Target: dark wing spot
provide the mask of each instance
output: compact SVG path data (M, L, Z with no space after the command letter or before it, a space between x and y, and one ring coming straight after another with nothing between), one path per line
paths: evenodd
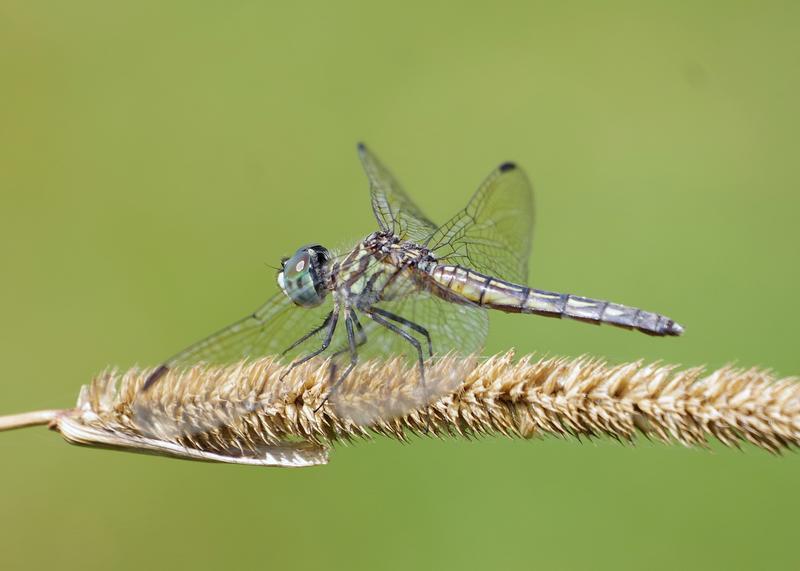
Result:
M148 376L143 385L141 390L144 391L148 390L153 384L169 371L169 367L165 365L160 365L155 371Z
M505 162L499 166L499 171L502 172L507 172L513 170L517 168L516 164L512 162Z

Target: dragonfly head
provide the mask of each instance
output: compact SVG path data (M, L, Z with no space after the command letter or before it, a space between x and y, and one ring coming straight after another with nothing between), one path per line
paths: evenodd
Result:
M330 257L327 249L317 244L301 247L291 258L282 260L282 268L279 272L277 278L278 283L283 291L296 305L306 307L313 307L322 303L327 292L325 287L324 270Z

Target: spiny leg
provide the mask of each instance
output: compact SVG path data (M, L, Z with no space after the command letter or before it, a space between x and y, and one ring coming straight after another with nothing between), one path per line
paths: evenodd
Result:
M374 321L380 325L399 335L408 342L416 349L418 356L418 361L420 372L420 382L426 406L429 397L425 380L424 354L420 342L405 330L384 318L376 311L377 308L372 307L364 312ZM428 413L426 432L430 432L431 426L431 417Z
M284 356L291 351L303 343L314 335L318 333L330 325L331 320L333 319L334 311L332 310L327 316L320 326L317 327L312 330L293 343L281 353L281 356Z
M356 342L356 347L363 345L366 341L366 335L362 325L354 309L350 308L348 310L348 314L354 325L355 325L357 337Z
M424 372L424 354L420 342L414 337L403 329L374 312L374 308L370 308L364 312L374 321L380 325L399 335L408 342L416 349L418 356L418 361L423 389L424 390L425 383Z
M352 320L355 326L356 340L356 347L359 347L365 344L367 340L363 327L354 310L352 308L348 310L348 314ZM335 363L335 359L345 353L349 352L349 348L343 348L330 355L331 365L331 370L330 381L332 382L335 375L336 366Z
M432 341L428 330L420 325L401 316L377 307L371 307L370 311L377 314L408 327L424 336L426 338L428 346L429 356L432 357L433 355Z
M359 344L356 339L354 328L354 321L365 342L366 338L363 334L363 330L352 308L348 308L347 314L345 318L345 324L348 340L348 350L350 354L350 362L340 377L330 387L327 394L315 410L315 412L319 411L333 394L338 389L355 367L358 361L358 357L357 348ZM331 363L331 379L335 374L336 368L334 363ZM345 351L339 351L336 355L343 353Z
M350 363L336 383L332 388L332 390L341 385L356 365L358 361L357 344L353 328L353 319L354 313L349 313L346 318L345 323L348 340L350 355Z
M304 356L292 362L286 370L282 374L279 380L283 380L294 368L306 362L322 353L328 348L332 340L338 322L339 314L339 309L337 305L332 311L330 315L330 319L325 319L328 324L328 331L324 340L319 348ZM321 330L322 326L297 342L294 343L286 352L297 346L315 333Z

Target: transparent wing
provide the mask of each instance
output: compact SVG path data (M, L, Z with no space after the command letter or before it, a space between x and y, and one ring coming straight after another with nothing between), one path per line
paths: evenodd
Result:
M364 311L341 308L329 348L313 362L328 368L330 401L340 416L365 425L388 421L423 408L455 389L468 373L469 361L454 361L452 366L431 368L430 349L437 358L446 354L467 355L481 350L488 328L487 311L477 306L448 302L427 292L415 281L409 279L402 289L405 293L392 301L382 302ZM330 329L331 301L316 308L297 307L280 292L251 315L189 347L166 362L164 367L184 369L198 363L225 363L244 358L283 352L286 364L320 348ZM257 395L245 394L240 401L219 403L213 416L203 416L202 423L192 414L177 414L173 406L164 408L156 390L141 391L134 402L133 413L137 423L150 436L170 438L212 434L222 427L235 425L248 417L259 404ZM336 383L351 360L346 320L350 320L357 337L357 357L361 367L369 359L403 359L408 366L408 374L401 378L391 379L360 376L359 383ZM173 383L191 383L192 375L186 374ZM190 394L194 389L189 385L176 392ZM420 355L415 344L423 351L424 364L420 369ZM224 377L220 377L213 383L225 383Z
M198 363L223 364L243 359L271 354L280 354L291 346L298 339L321 326L332 309L331 301L314 308L297 307L284 293L279 292L252 314L224 328L183 350L164 363L167 368L184 368ZM321 330L314 336L310 337L306 343L314 343L312 338L321 334ZM298 351L293 350L286 354L290 356Z
M399 300L379 303L374 307L400 317L425 329L429 334L434 356L441 356L450 353L464 356L482 351L488 332L488 312L480 306L446 301L426 291L418 291ZM364 354L366 358L382 355L402 355L411 360L417 357L416 349L404 339L386 328L373 323L371 327L371 346L365 348ZM425 335L405 326L404 328L419 339L426 355L428 354L427 340Z
M436 230L437 226L427 218L408 196L392 175L368 149L364 144L360 142L358 149L363 168L369 180L373 210L382 230L391 232L404 239L419 242L424 241Z
M369 382L345 383L331 394L331 400L340 415L360 424L371 425L377 422L386 422L424 408L456 389L466 376L470 367L470 361L464 357L479 353L483 346L488 330L488 316L486 310L476 305L448 302L419 288L398 300L377 303L372 308L383 323L375 321L367 314L359 313L358 317L363 326L364 342L357 350L361 361L377 358L397 357L403 359L407 366L407 374L401 379L373 379ZM446 356L455 357L448 367L437 367L433 364ZM397 329L414 338L418 346L411 343ZM423 352L425 360L420 373L419 350ZM435 359L429 359L431 347Z
M504 163L489 175L472 197L466 208L438 229L426 243L440 263L458 265L471 268L481 273L524 285L528 280L528 264L530 253L534 218L533 195L531 186L524 172L512 163Z
M278 293L255 312L185 349L168 360L150 376L135 398L132 409L135 420L145 436L170 439L212 434L222 427L234 426L253 412L257 404L254 395L246 395L239 401L228 400L214 404L214 415L196 415L191 413L191 399L198 389L189 369L196 364L224 364L269 354L277 356L289 349L284 357L287 363L293 358L320 346L326 320L332 308L332 302L313 308L296 307L284 293ZM170 369L184 370L177 379L172 379L173 387L169 389L159 385L159 378ZM219 375L202 381L208 384L224 384L227 379ZM167 407L161 394L162 390L168 395L183 395L170 397ZM306 341L293 347L301 338ZM170 405L173 399L179 399Z

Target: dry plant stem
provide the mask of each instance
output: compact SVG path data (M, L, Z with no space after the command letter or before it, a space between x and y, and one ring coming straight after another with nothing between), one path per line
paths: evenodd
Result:
M462 371L459 384L427 406L402 415L365 424L356 422L330 401L321 406L327 391L328 369L321 360L294 369L280 382L285 365L268 358L221 367L196 367L184 372L171 372L143 396L140 387L150 371L145 369L103 373L82 389L77 408L70 411L47 411L0 419L0 429L49 422L72 443L107 446L192 459L265 465L302 466L326 463L327 444L381 434L403 440L411 433L468 438L486 433L526 438L542 435L573 436L607 436L631 442L639 433L666 442L705 446L711 437L733 447L747 441L774 453L800 445L800 384L793 378L778 379L766 370L723 368L706 375L701 368L678 370L673 366L635 362L613 366L591 358L523 358L518 361L509 353L484 360L443 358L428 366L429 377L451 370ZM353 398L367 404L401 399L413 388L417 369L398 360L367 362L357 368L348 382L358 389Z
M0 416L0 431L4 431L9 430L39 425L45 425L57 420L59 416L71 413L69 409L64 410L43 410L4 416Z

